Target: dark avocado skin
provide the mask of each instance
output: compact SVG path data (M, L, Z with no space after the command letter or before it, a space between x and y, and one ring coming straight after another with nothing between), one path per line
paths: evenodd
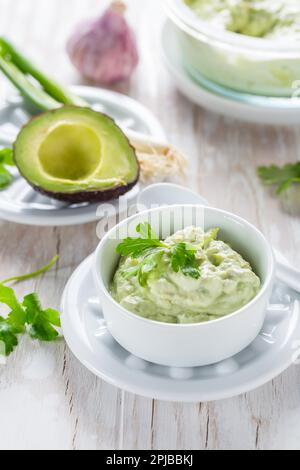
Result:
M41 194L50 198L71 204L106 202L120 197L128 192L135 187L139 179L138 177L134 182L129 184L102 191L91 191L68 193L55 193L46 191L39 187L33 185L28 181L27 181L33 188L33 189Z
M16 154L15 143L13 146L13 155L14 161L21 175L34 190L39 193L52 199L72 204L106 202L120 197L130 191L138 183L140 176L140 167L138 163L138 173L136 178L134 181L124 185L117 186L113 188L104 190L84 191L65 193L59 193L48 191L34 184L23 175L18 165ZM20 132L25 128L33 121L37 119L42 115L51 114L55 113L59 110L55 109L55 110L45 112L31 118L22 128ZM69 109L78 109L79 107L77 106L68 105L63 107ZM137 154L126 135L122 132L128 141L128 145L134 150L135 155ZM116 124L112 118L104 113L98 113L101 114ZM87 109L92 110L89 108L80 107L82 109ZM138 162L137 156L136 161Z

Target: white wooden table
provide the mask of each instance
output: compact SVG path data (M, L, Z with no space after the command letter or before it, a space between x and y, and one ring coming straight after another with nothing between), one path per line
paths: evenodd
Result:
M259 390L237 398L217 403L175 404L153 401L125 393L110 386L93 376L71 354L63 340L55 344L35 344L25 339L15 354L10 357L6 366L0 368L0 449L272 449L300 449L300 367L292 367L280 377ZM261 186L254 171L258 164L293 162L300 157L300 130L242 124L212 114L194 106L177 92L160 59L159 30L164 17L160 0L130 0L130 17L137 31L141 53L141 63L130 88L123 90L150 108L160 119L172 142L182 148L191 158L190 184L214 204L242 215L258 226L274 244L294 263L300 263L300 220L282 213L278 202ZM37 280L18 286L20 295L37 290L46 306L59 307L60 298L67 279L80 262L93 251L97 243L95 225L66 228L33 228L0 222L0 278L32 270L50 259L58 251L61 260L56 270ZM68 83L80 83L80 79L70 64L64 51L65 42L72 27L79 19L97 14L100 0L0 0L0 34L5 34L24 49L47 71ZM0 84L1 90L4 82L1 78Z

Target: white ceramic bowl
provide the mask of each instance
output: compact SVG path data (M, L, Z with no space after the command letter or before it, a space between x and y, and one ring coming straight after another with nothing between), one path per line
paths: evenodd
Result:
M164 0L169 18L177 28L179 45L183 62L189 73L197 80L207 79L217 84L237 91L265 96L291 97L293 92L293 86L297 86L300 75L300 50L298 41L288 41L284 38L274 39L251 37L219 29L204 21L187 6L183 0Z
M125 220L111 230L103 239L97 248L94 260L94 276L108 329L117 342L132 354L150 362L173 367L191 367L212 364L226 359L236 354L248 346L259 334L265 319L267 305L271 295L274 278L274 261L272 249L266 239L255 227L239 217L221 210L200 206L169 206L143 212ZM203 225L205 229L221 227L220 238L228 243L248 260L262 281L261 290L253 301L238 311L226 317L206 323L188 324L168 324L142 318L124 309L112 298L109 289L119 261L116 248L120 241L128 236L133 236L137 223L149 221L162 239L170 234L191 225Z

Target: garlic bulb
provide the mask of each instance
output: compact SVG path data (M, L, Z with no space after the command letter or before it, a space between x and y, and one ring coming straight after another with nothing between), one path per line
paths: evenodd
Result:
M67 44L67 50L71 60L74 65L84 77L98 84L108 85L112 85L129 79L138 63L139 59L136 41L134 33L129 26L124 16L126 7L122 0L114 0L111 5L99 19L87 21L78 25L74 33Z

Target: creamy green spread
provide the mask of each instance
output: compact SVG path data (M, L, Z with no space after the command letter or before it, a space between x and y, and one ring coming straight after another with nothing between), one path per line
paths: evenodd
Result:
M244 35L256 37L300 40L300 0L184 0L187 5L202 19L217 27Z
M153 320L170 323L194 323L210 321L232 313L249 303L257 294L260 288L260 280L254 272L249 264L243 257L224 242L210 237L211 232L206 233L199 227L190 227L176 233L165 241L166 244L185 242L197 247L196 257L199 265L200 277L196 279L185 275L181 272L176 272L172 269L170 257L167 251L160 256L156 266L149 274L146 285L142 286L136 275L128 276L129 272L142 262L142 258L122 257L114 277L111 289L112 297L126 309L142 317ZM204 242L209 239L209 243Z

